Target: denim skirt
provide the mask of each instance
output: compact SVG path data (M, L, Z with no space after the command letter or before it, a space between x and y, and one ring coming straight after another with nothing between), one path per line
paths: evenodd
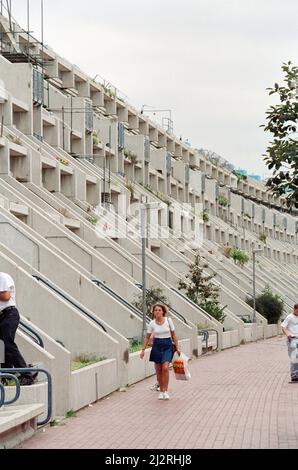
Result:
M163 338L161 339L155 338L153 344L149 360L153 362L158 363L171 362L173 357L173 351L172 338Z

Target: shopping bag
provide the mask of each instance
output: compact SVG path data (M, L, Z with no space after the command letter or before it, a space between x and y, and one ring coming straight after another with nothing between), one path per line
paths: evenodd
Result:
M188 366L188 363L189 359L182 351L180 355L179 357L178 352L174 354L172 362L173 366L174 373L177 380L190 380L191 376Z

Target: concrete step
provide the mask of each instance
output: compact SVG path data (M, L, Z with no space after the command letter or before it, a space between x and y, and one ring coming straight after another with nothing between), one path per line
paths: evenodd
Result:
M30 405L19 405L7 407L3 406L0 410L0 449L11 449L27 439L33 436L37 428L37 417L42 414L44 410L44 404L32 404Z

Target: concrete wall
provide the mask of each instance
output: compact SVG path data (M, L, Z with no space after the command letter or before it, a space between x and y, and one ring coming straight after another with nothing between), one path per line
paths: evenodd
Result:
M239 333L238 330L235 330L231 331L223 332L223 340L222 349L225 349L230 348L236 346L238 346L240 343Z
M119 385L118 369L116 360L106 360L80 369L71 373L70 402L70 409L75 411L80 409L87 405L96 401L113 392L118 389Z

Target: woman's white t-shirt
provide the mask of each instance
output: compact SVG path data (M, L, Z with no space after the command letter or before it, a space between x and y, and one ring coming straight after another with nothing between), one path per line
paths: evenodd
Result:
M169 338L171 337L171 331L175 331L175 328L173 322L171 318L166 317L164 323L161 325L157 324L155 320L152 320L149 324L147 332L149 335L149 333L154 335L154 338L160 339Z

